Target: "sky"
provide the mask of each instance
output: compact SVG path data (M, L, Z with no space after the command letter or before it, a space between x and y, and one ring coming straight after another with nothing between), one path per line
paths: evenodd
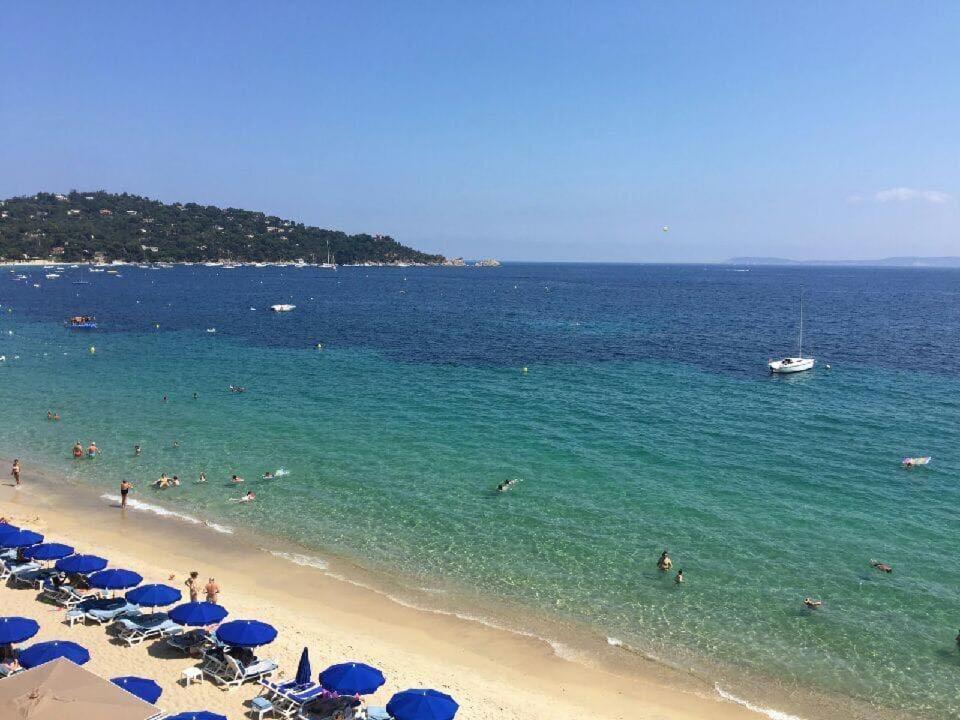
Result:
M422 250L454 256L511 260L636 262L711 261L746 255L812 259L879 258L896 255L960 255L960 3L952 1L706 2L419 2L103 2L8 3L0 14L0 197L70 189L124 191L161 199L254 209L328 228L386 234Z

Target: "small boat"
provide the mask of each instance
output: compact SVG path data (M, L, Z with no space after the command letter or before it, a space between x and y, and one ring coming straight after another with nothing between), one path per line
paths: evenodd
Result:
M901 462L902 465L907 468L917 466L926 465L930 463L933 458L929 456L925 456L921 457L904 457Z
M97 325L96 318L92 316L75 316L65 321L65 327L72 329L96 329Z
M56 279L60 277L60 275L55 273L48 273L44 276L48 279Z
M803 299L801 292L800 305L800 316L798 350L798 355L795 357L786 357L779 360L771 360L767 362L771 373L778 374L783 374L794 373L808 370L814 367L815 363L815 359L811 357L805 358L802 355L803 321Z
M276 304L270 306L270 310L277 312L289 312L293 310L297 306L290 304Z

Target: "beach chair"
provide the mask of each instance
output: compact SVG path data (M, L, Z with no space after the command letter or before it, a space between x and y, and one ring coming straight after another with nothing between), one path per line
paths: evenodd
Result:
M6 663L0 663L0 678L4 678L22 671L24 669L18 665L13 665Z
M193 654L194 650L202 648L210 642L212 636L204 630L200 629L195 629L190 631L175 635L167 639L167 645L182 652L187 655Z
M274 660L256 660L251 664L244 666L235 658L229 655L224 655L225 663L219 671L208 673L214 681L226 687L238 687L247 682L256 682L273 674L279 667Z
M67 585L56 586L48 579L43 581L42 589L41 593L42 597L48 598L56 604L69 610L75 608L85 601L101 597L99 591L93 590L82 593L71 586Z
M158 613L151 615L134 616L118 618L115 623L118 628L118 638L129 646L135 645L149 639L168 637L183 632L183 627L169 619L166 613Z
M284 718L294 718L309 703L320 697L324 692L322 685L312 682L304 684L299 684L294 681L289 681L281 683L274 683L268 680L260 680L262 697L266 697L271 701L274 715Z
M302 720L349 720L355 717L356 709L360 706L360 702L355 696L339 696L341 697L320 699L310 703L296 716Z
M27 562L19 564L13 563L3 565L3 573L0 577L0 579L7 580L10 585L20 585L22 581L22 577L30 573L34 573L40 571L40 564L33 562Z
M101 625L115 620L122 616L128 616L138 612L138 607L130 603L123 598L91 598L83 601L71 612L79 614L85 625L87 620Z
M24 569L10 574L9 585L17 587L32 587L36 589L41 589L43 582L49 578L58 571L50 568L34 568L32 569Z

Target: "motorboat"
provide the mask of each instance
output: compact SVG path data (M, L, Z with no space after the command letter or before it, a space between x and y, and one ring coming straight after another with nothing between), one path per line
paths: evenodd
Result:
M96 318L92 316L75 316L68 319L65 323L65 327L72 329L96 329L97 325Z
M270 306L270 310L277 312L289 312L293 310L296 306L292 304L275 304Z

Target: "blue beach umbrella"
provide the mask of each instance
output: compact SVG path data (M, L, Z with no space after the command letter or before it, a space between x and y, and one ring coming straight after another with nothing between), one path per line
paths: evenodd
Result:
M112 590L131 588L141 583L143 579L142 576L135 572L123 569L107 569L92 574L89 578L89 584L92 588Z
M0 548L15 548L26 547L38 544L43 541L43 535L29 530L19 529L13 532L9 532L0 536Z
M237 647L256 647L271 643L277 637L277 630L269 624L254 620L234 620L220 626L216 632L217 638L226 645Z
M372 693L385 683L385 678L380 670L362 663L351 662L332 665L321 673L319 677L320 682L325 689L344 695L363 695Z
M48 542L35 545L28 548L24 551L24 556L31 559L38 560L58 560L74 554L74 548L65 544Z
M37 622L31 619L20 617L11 616L9 617L0 617L0 645L6 645L23 642L34 636L39 631L39 626Z
M308 647L304 647L299 661L295 681L297 685L305 685L309 683L312 674L308 651Z
M411 689L396 694L391 698L386 707L388 714L396 720L452 720L460 706L448 695L432 689Z
M217 604L206 602L189 602L177 606L169 612L170 619L181 625L197 627L215 624L221 622L229 613L224 607Z
M226 716L206 711L188 711L165 717L165 720L227 720Z
M8 523L0 523L0 536L13 532L20 530L19 526L12 525Z
M180 590L163 584L149 584L141 586L129 591L125 595L126 599L131 603L136 605L148 607L160 607L170 605L180 600L182 596Z
M111 682L137 697L148 703L153 704L159 699L162 694L163 690L156 682L151 679L141 678L133 676L124 676L122 677L111 678Z
M21 651L18 657L21 666L28 669L62 657L80 665L84 664L90 660L89 652L83 647L70 641L51 641L37 643Z
M55 568L60 571L71 573L87 574L103 570L109 562L105 559L94 555L88 555L78 554L69 556L59 560L55 564Z

